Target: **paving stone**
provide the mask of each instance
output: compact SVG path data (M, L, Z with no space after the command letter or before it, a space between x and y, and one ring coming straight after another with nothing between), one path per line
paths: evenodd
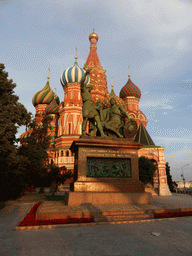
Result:
M24 217L34 204L24 205L20 204L4 208L0 212L0 256L7 256L12 255L16 256L37 255L47 256L51 255L63 255L67 256L82 255L101 256L112 255L154 255L172 255L185 255L192 256L192 217L185 218L165 219L160 221L120 224L116 225L105 225L74 227L69 227L57 229L43 230L19 231L13 231L13 227ZM192 209L192 197L182 197L174 196L172 198L160 197L156 200L158 204L165 205L169 204ZM161 236L152 236L151 232L159 232ZM93 210L98 207L92 207ZM126 205L124 209L128 209ZM118 206L122 210L122 207Z

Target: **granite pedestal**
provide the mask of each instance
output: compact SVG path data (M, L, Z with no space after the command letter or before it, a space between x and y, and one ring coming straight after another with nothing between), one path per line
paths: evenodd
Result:
M125 139L117 138L113 139L100 137L91 137L83 136L76 141L74 141L70 149L75 155L74 182L71 184L70 191L65 193L65 203L68 205L77 205L89 203L94 204L136 204L134 203L143 204L150 203L152 199L151 194L144 192L145 188L143 183L139 181L138 156L138 150L143 146L139 143Z

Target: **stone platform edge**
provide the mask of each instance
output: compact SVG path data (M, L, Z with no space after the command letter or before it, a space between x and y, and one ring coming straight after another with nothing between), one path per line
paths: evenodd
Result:
M22 220L13 228L13 231L23 231L28 230L47 229L54 229L59 228L76 227L91 226L102 225L106 225L121 224L136 223L141 222L139 223L146 222L160 221L167 220L173 220L177 218L179 218L177 217L173 217L169 218L161 218L153 219L137 220L119 221L104 222L80 223L62 224L48 225L30 226L24 226L20 227L19 225ZM150 209L146 210L146 213L153 213L153 214L157 213L176 212L181 212L192 211L192 208L174 208L176 209L170 208L172 209ZM180 218L187 218L185 217L179 217Z
M66 192L64 198L65 204L71 206L75 205L79 205L88 203L93 205L110 204L145 204L152 203L152 194L148 192L75 192L69 191L71 192Z

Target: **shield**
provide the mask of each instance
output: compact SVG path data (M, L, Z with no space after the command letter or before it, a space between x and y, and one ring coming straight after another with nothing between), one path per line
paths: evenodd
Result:
M135 120L131 118L131 119L128 120L124 126L124 137L129 139L133 139L137 131L137 124Z

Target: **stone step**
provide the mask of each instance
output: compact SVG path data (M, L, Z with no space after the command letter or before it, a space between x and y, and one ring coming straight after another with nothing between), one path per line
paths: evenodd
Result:
M110 215L106 216L100 215L102 216L97 216L93 217L94 222L113 222L124 221L139 220L152 219L154 218L153 214L135 214L129 215L131 214L126 215L122 215L122 214L120 215Z

